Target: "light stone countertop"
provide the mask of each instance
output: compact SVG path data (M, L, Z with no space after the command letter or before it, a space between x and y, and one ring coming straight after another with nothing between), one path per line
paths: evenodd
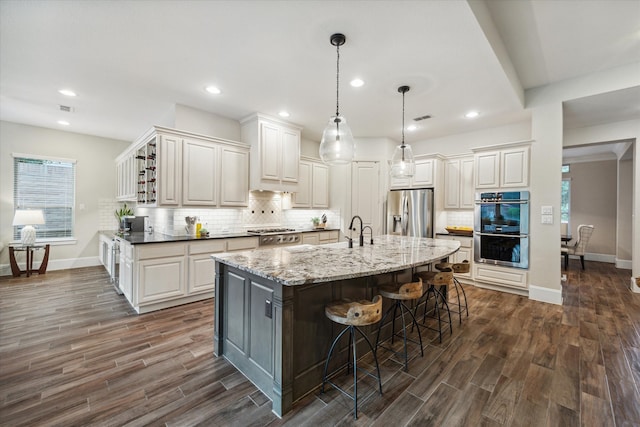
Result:
M348 248L347 242L343 242L323 245L303 245L258 249L252 251L212 254L214 260L288 286L325 282L371 276L410 268L441 260L457 251L460 246L459 241L390 235L376 236L372 245L366 243L360 248L356 239L353 248Z

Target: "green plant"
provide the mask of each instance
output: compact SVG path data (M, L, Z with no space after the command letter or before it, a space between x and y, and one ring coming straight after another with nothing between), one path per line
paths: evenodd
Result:
M314 225L319 225L320 221L320 218L318 217L312 217L311 220Z
M115 217L119 220L117 221L121 223L122 217L127 216L133 216L134 214L134 210L129 207L128 207L126 203L124 203L122 208L118 209L114 212Z

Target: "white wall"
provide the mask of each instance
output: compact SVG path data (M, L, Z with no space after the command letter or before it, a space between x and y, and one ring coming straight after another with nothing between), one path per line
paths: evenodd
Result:
M214 136L220 138L236 141L240 141L240 124L238 121L179 104L175 104L175 115L174 128L181 130L208 136Z
M1 121L0 130L0 238L5 245L13 240L13 229L12 224L14 208L13 201L13 160L12 153L18 153L72 159L76 159L76 190L75 235L78 243L71 245L53 246L50 253L50 267L55 268L57 262L66 268L79 266L96 261L98 253L98 227L100 223L99 200L104 199L113 199L115 192L115 157L128 146L128 142ZM0 255L0 265L6 266L8 262L8 250L4 250ZM80 204L84 204L84 210L79 209Z

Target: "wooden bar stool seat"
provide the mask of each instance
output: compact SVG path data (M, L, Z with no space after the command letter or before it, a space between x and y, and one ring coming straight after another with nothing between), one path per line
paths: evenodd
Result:
M408 371L408 358L407 341L411 341L420 345L421 356L424 356L423 346L420 329L414 315L411 310L404 302L408 300L417 300L423 295L423 285L422 281L419 277L417 281L403 284L394 284L384 285L379 288L380 294L384 297L396 301L385 313L379 326L376 342L376 349L382 347L396 354L399 354L392 349L381 345L379 341L380 337L380 332L387 316L393 310L391 338L391 343L393 344L395 336L400 334L395 332L395 323L397 310L400 309L402 322L402 335L404 343L404 370ZM415 325L418 329L419 343L407 338L407 325L405 321L405 311L411 316L412 330Z
M420 305L420 300L424 300L424 306L423 323L419 326L438 332L440 342L442 342L442 323L448 323L451 335L453 331L452 328L451 316L448 304L443 294L436 286L441 287L447 287L453 284L453 273L452 268L443 268L444 271L434 272L436 271L423 271L415 273L415 278L422 279L423 283L424 293L416 305L414 312L414 318L417 314L417 311ZM429 326L426 321L427 315L437 320L437 328ZM442 318L440 311L440 305L444 308L448 317L448 321ZM428 309L429 302L432 298L434 300L434 304L431 310Z
M333 341L330 347L324 367L321 393L324 393L324 388L326 383L330 384L339 391L354 401L354 419L357 419L357 371L358 373L357 361L356 330L364 338L372 352L377 372L377 376L371 372L361 369L359 370L373 378L377 379L380 393L382 395L381 377L375 349L368 337L358 327L365 326L374 324L380 321L382 316L382 296L376 295L372 301L365 300L353 301L343 300L331 302L325 306L325 315L331 320L335 322L346 326ZM349 334L349 349L348 354L352 352L352 360L348 361L346 367L348 372L353 366L353 393L352 395L330 380L327 372L329 363L333 352L339 340L348 330ZM335 372L331 375L335 376Z
M462 274L469 273L470 269L470 264L468 260L465 260L460 263L448 263L450 262L436 264L435 268L441 271L446 271L450 268L453 272L453 285L456 292L458 310L450 309L451 312L458 314L460 325L462 322L462 315L463 311L466 312L466 317L468 317L468 307L466 294L462 285L456 277L456 274ZM446 296L449 301L451 301L451 294L447 292ZM461 293L464 300L464 305L461 301Z

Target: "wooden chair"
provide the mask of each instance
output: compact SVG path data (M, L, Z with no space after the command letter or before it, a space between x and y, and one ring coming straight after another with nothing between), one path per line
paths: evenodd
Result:
M424 299L424 311L422 327L433 330L438 332L440 342L442 342L442 323L444 322L449 324L450 333L452 334L452 328L451 315L447 301L442 292L435 287L446 287L453 284L453 272L452 268L443 268L443 271L438 272L432 271L425 271L417 272L415 276L423 281L423 289L426 288L421 299ZM428 313L434 313L429 316L437 319L437 328L433 328L426 323L426 318ZM446 313L448 317L448 321L442 319L440 312L440 306L446 309ZM434 303L433 309L427 310L429 302L433 297ZM414 316L417 315L417 311L420 305L420 299L414 310Z
M414 324L418 329L419 343L422 357L424 354L422 340L419 326L416 321L415 317L410 308L403 302L409 300L417 300L423 295L423 285L422 281L419 277L416 282L412 282L403 284L394 284L384 285L378 289L380 293L383 297L396 301L385 313L379 326L376 341L376 350L380 347L384 348L396 354L399 354L390 348L380 345L380 333L385 319L393 309L391 339L391 343L393 344L395 336L400 334L395 332L395 323L397 310L400 309L402 322L402 333L404 344L404 370L408 371L408 359L407 340L412 341L407 338L407 325L405 321L405 312L408 312L411 317L412 329Z
M446 271L446 269L452 269L454 274L453 279L453 286L456 292L458 310L456 311L450 306L450 311L458 314L460 325L462 322L462 315L463 311L466 312L466 317L469 317L466 294L462 285L456 277L456 274L464 274L470 272L470 264L468 260L465 260L460 263L448 263L450 262L436 264L435 268L440 271ZM448 288L446 295L447 300L450 301L452 296ZM461 297L461 293L464 300L464 304L462 304Z
M378 380L380 394L382 395L381 377L375 349L366 335L358 327L374 324L380 321L382 316L382 296L376 295L371 302L366 300L354 301L342 300L329 303L325 307L325 315L331 320L340 324L347 325L345 329L341 331L331 344L325 363L322 382L321 393L324 393L324 388L326 383L330 384L339 391L354 401L354 419L357 419L357 370L356 331L360 333L367 343L373 354L377 372L377 376L370 372L361 370L366 374ZM353 352L353 359L347 362L347 373L352 366L353 368L353 378L354 384L353 394L350 394L334 383L328 377L327 372L330 359L336 345L340 339L349 330L349 353Z
M587 245L590 238L593 232L595 227L592 225L588 225L582 224L578 226L577 231L578 236L577 240L573 245L561 246L561 253L564 258L564 265L565 271L568 267L569 255L576 255L580 256L582 270L585 270L584 257L586 250Z

